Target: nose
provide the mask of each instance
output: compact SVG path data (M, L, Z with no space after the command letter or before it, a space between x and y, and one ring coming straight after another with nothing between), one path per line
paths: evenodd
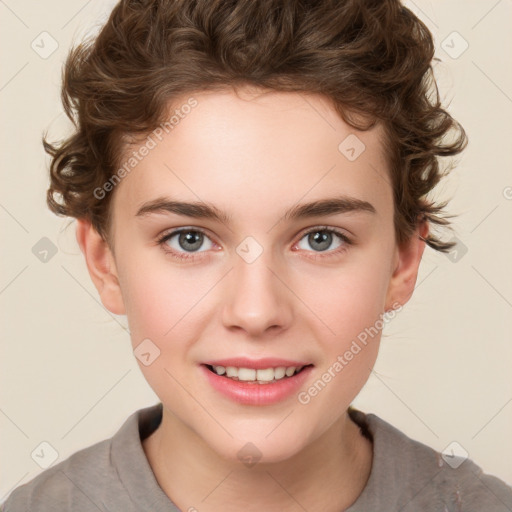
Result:
M271 332L275 334L288 328L292 319L292 299L293 295L286 285L286 279L282 270L277 269L266 255L266 250L255 261L249 263L240 258L235 258L234 268L230 274L227 286L225 299L223 303L222 320L225 327L230 330L241 329L252 337L260 337Z

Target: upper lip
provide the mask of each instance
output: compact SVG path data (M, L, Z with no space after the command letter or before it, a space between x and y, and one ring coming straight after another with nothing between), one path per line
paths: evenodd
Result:
M246 357L236 357L234 358L230 358L206 361L204 364L214 366L233 367L255 369L264 369L282 367L302 367L312 364L307 362L277 358L270 358L270 357L254 360L256 359L250 359Z

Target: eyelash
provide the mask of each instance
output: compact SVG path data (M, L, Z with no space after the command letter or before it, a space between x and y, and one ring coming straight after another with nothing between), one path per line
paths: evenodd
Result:
M353 241L342 232L326 226L317 226L303 233L299 239L299 241L311 233L322 232L334 233L336 235L342 240L343 244L337 249L330 251L317 251L315 255L307 256L309 258L314 260L328 258L337 256L346 251L348 246L353 245ZM164 247L166 242L173 237L183 232L195 232L200 233L209 238L210 238L206 232L200 228L193 227L195 228L181 228L168 233L163 234L157 241L157 244ZM173 258L182 261L192 261L198 258L194 253L190 254L178 252L164 248L164 252Z

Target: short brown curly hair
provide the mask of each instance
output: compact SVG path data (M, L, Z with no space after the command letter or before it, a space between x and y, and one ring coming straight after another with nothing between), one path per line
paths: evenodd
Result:
M113 247L110 225L112 193L100 200L92 192L114 176L127 137L147 134L161 124L171 103L184 94L246 85L277 91L317 93L329 98L342 119L356 129L366 130L381 122L386 136L385 150L394 194L394 224L398 244L408 240L421 220L449 227L449 221L440 214L446 203L437 204L425 197L445 175L439 167L439 157L455 155L468 145L465 130L440 104L438 89L433 73L434 45L432 35L423 22L397 0L120 0L97 37L86 40L70 50L63 71L62 100L65 111L77 130L58 144L51 144L43 134L43 147L51 157L50 186L47 192L47 204L55 214L89 219L96 230ZM446 252L454 246L429 233L425 241L433 249ZM450 141L445 140L449 131L452 135Z

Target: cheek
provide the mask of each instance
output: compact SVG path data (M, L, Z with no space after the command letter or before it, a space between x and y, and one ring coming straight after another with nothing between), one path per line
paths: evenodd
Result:
M160 275L157 279L153 272L133 272L131 276L123 285L123 296L126 307L126 312L130 326L132 339L135 344L139 338L160 339L173 325L173 312L177 312L178 306L177 298L171 291L170 279Z
M123 273L124 278L121 284L126 308L132 346L141 371L150 386L164 402L174 410L178 410L187 401L178 382L184 382L184 375L180 372L183 368L189 344L197 337L194 332L185 332L195 326L189 322L195 311L193 307L201 296L200 289L191 285L190 280L185 278L185 274L171 270L166 262L155 262L144 269L126 266ZM144 359L144 353L150 353L149 358Z
M120 284L127 317L131 333L132 343L134 347L144 339L148 338L155 341L159 346L167 333L183 314L183 303L186 302L187 288L183 286L172 272L165 266L165 262L154 261L147 264L142 264L145 256L133 254L131 258L126 260L118 268Z
M345 266L340 266L339 270L330 269L328 273L302 282L302 296L307 297L310 309L315 312L326 328L326 336L322 336L334 350L342 350L345 344L355 337L361 332L374 325L384 311L387 289L389 281L388 263L383 259L366 257L355 263Z
M318 312L320 331L315 334L322 357L317 369L316 378L309 388L304 389L298 398L309 415L321 417L325 425L331 425L353 401L367 381L377 358L381 334L384 324L382 318L388 279L386 272L386 262L373 259L371 265L367 262L360 265L333 272L329 279L324 279L324 286L317 286L323 281L318 281L314 293L310 293L311 310Z
M180 354L179 345L181 339L184 343L197 338L196 330L199 326L197 316L207 302L207 295L215 283L215 276L208 270L180 268L161 257L144 266L136 263L148 256L141 255L139 261L135 258L125 264L119 271L121 287L132 339L132 343L134 347L148 337L163 351L170 343L176 350L165 352L166 358L171 351L171 356L176 357Z

